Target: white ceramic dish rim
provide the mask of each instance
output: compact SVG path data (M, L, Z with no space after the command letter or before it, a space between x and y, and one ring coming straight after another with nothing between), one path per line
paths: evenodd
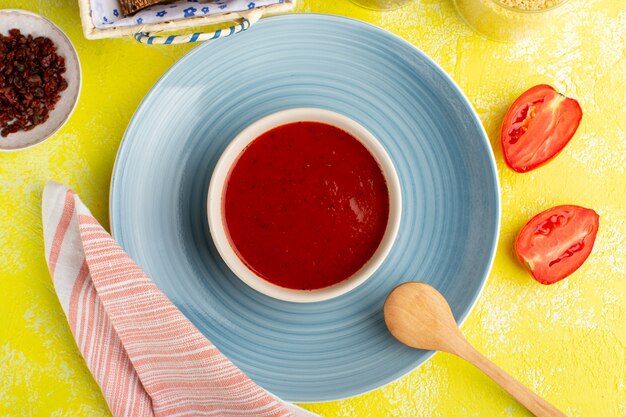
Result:
M51 39L57 47L57 53L65 58L66 68L65 77L68 83L68 88L61 93L61 97L50 114L49 120L29 131L21 131L10 135L6 138L0 138L0 152L12 152L30 148L47 140L61 129L67 122L76 108L82 87L82 72L79 58L76 49L67 35L54 23L45 17L29 11L18 9L0 9L0 18L7 16L12 18L7 26L11 28L15 27L21 30L23 34L32 34L36 36L45 36ZM23 23L27 18L37 23L27 31ZM0 33L6 34L2 24L0 24ZM11 142L17 145L9 146ZM8 141L8 145L3 142Z
M398 232L401 218L402 197L399 179L392 161L382 144L366 129L355 121L345 115L328 110L317 108L294 108L273 113L258 120L241 131L225 149L217 163L212 175L209 187L207 202L207 215L212 239L221 257L234 274L250 287L270 297L291 302L318 302L334 298L346 293L362 284L381 266L392 247ZM241 153L255 138L277 126L300 121L311 121L329 124L348 132L362 143L370 152L379 164L387 182L390 202L388 224L380 244L373 256L362 268L349 278L332 286L314 290L294 290L275 285L254 274L240 259L230 245L222 217L222 193L231 167Z

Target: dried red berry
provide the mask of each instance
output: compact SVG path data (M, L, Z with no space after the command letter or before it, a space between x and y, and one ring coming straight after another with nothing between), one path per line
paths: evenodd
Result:
M65 59L56 53L57 49L53 42L48 38L27 36L22 35L19 29L11 29L8 36L0 34L0 136L4 137L21 130L27 131L44 122L49 118L49 113L54 107L60 98L60 92L65 90L68 85L62 74L65 72Z

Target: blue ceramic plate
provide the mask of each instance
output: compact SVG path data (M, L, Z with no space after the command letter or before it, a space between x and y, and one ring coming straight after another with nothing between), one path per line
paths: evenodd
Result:
M499 227L499 196L494 158L482 126L464 95L436 64L410 44L388 32L362 22L334 16L305 14L266 18L248 32L197 47L174 65L158 82L136 111L121 145L114 170L111 194L111 222L114 236L163 291L206 336L258 384L287 400L302 402L326 401L357 395L391 382L427 360L432 352L412 350L395 341L385 328L382 313L383 300L392 288L407 280L422 280L438 288L449 301L457 321L462 322L472 308L484 284L493 259ZM311 304L284 303L257 293L233 275L217 253L209 233L205 205L211 173L224 148L245 126L270 113L293 107L319 107L346 114L371 131L387 149L399 173L403 196L403 220L395 245L381 268L361 287L337 299Z

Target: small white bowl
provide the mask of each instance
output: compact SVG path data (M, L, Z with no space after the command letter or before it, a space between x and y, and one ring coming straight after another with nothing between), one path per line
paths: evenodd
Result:
M69 39L60 28L46 18L31 12L15 9L0 10L0 33L8 35L9 30L15 28L20 30L23 35L31 34L33 37L42 36L49 38L57 48L57 53L65 59L66 71L62 74L69 86L60 93L60 98L49 115L48 120L29 131L21 131L10 134L6 137L0 137L0 151L13 151L31 147L44 141L58 131L68 120L76 106L81 88L81 70L77 52Z
M388 254L393 244L399 228L401 213L401 196L400 185L396 171L390 158L385 149L371 133L355 121L341 114L319 108L296 108L278 112L267 116L253 123L236 136L222 154L213 172L209 187L207 204L209 227L214 242L222 258L232 271L245 283L254 289L268 296L285 301L298 302L316 302L330 299L346 293L366 281L380 266ZM387 183L390 203L387 227L380 244L373 256L363 267L350 277L332 286L313 290L294 290L275 285L258 276L243 263L230 245L222 214L222 195L231 168L242 151L255 139L265 132L282 125L301 121L319 122L335 126L350 134L362 143L370 152L379 164Z

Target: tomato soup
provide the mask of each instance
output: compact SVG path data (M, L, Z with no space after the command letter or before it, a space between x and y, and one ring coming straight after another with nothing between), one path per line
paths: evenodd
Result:
M227 178L222 198L222 216L231 246L242 261L259 276L273 284L292 289L309 290L327 287L347 279L360 269L375 253L385 233L389 216L389 193L385 178L376 160L358 140L343 130L327 124L315 122L296 122L277 127L259 136L244 149L235 162Z

